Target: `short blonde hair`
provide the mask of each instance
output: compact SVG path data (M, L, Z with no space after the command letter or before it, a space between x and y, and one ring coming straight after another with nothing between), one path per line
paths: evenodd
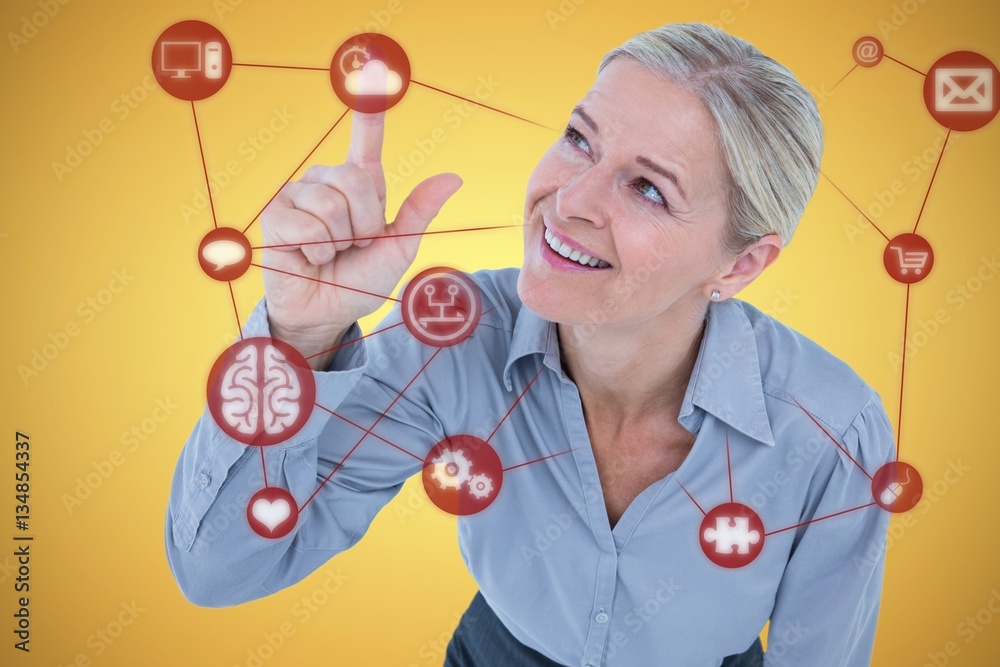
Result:
M777 233L787 245L816 186L823 148L823 127L815 100L789 70L747 42L710 25L699 23L673 23L637 35L604 55L597 73L616 57L628 57L696 94L702 100L714 118L728 174L726 193L729 217L723 248L736 254L767 233Z

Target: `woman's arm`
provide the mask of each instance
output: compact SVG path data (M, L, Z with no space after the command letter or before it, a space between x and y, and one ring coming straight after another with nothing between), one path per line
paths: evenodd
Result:
M870 663L880 604L884 569L886 536L890 514L876 505L800 526L795 532L792 550L779 587L770 620L765 665L769 667L808 665L812 667L867 667ZM831 448L831 456L816 472L801 521L806 522L873 502L870 478L837 448ZM874 475L877 469L895 458L893 432L879 395L874 391L844 436L844 446L868 474Z
M421 469L422 462L369 435L354 449L377 420L373 433L422 453L444 436L439 420L412 398L420 387L412 386L405 397L398 394L433 352L413 339L402 325L340 348L327 370L313 372L317 388L316 407L303 429L286 442L262 448L240 444L221 430L206 407L181 453L174 473L166 519L166 547L169 565L185 597L197 605L215 607L233 605L265 596L299 581L331 558L359 541L379 510L394 497L406 479ZM268 539L257 535L249 525L246 512L251 495L264 487L262 451L269 485L288 489L300 507L319 489L302 512L294 529L282 539ZM263 298L249 317L243 331L244 338L269 335L266 304ZM399 322L398 306L376 329L383 329ZM356 323L345 334L344 343L361 337ZM393 377L392 386L377 379L380 368ZM356 426L318 406L350 419ZM391 413L379 418L391 403Z

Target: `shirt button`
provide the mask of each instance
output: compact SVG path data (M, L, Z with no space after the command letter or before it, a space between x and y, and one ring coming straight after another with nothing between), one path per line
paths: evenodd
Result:
M610 616L602 610L595 615L594 620L598 623L602 624L608 622Z
M199 475L199 481L202 487L203 488L207 488L211 483L211 476L204 472Z

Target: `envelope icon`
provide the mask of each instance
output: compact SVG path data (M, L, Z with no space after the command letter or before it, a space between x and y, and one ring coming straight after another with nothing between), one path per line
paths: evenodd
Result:
M935 110L941 112L993 112L993 71L989 68L940 68L935 70Z

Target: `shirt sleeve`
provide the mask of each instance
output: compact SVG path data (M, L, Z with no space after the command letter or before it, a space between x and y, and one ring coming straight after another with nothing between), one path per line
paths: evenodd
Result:
M876 504L796 527L788 562L778 588L769 626L765 667L808 665L812 667L866 667L870 665L880 604L885 561L885 546L890 514ZM870 478L837 447L830 443L833 453L815 471L801 521L806 522L874 502ZM843 436L842 445L869 475L874 475L878 468L894 459L894 435L879 395L872 390L870 397Z
M263 597L298 582L332 557L359 542L379 510L397 494L405 480L421 469L423 461L411 452L424 453L443 436L442 426L423 401L407 398L421 389L407 385L429 361L427 346L417 344L402 325L398 305L377 328L385 332L363 338L357 322L343 335L344 342L326 370L313 372L316 385L316 406L303 428L285 442L261 448L239 443L219 428L207 405L183 448L174 472L166 516L165 541L169 566L184 596L195 605L214 607L228 606ZM294 529L282 539L267 539L256 534L247 521L247 507L251 496L265 486L264 467L268 485L289 490L301 511ZM261 299L243 327L243 337L270 336L265 299ZM380 379L383 368L401 382ZM411 443L406 454L396 443Z

